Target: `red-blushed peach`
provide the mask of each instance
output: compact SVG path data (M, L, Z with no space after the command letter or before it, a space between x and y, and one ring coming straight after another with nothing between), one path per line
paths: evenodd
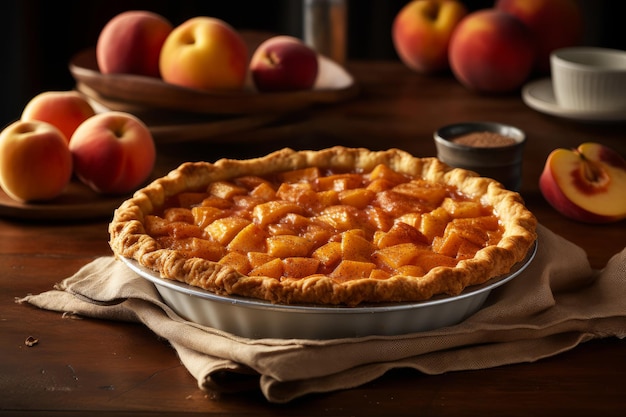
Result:
M260 44L254 52L250 64L250 73L255 86L260 91L266 92L273 91L284 91L307 90L313 87L317 78L319 67L317 53L311 48L298 39L290 36L276 36L266 40Z
M521 21L509 14L493 9L484 9L469 14L459 23L450 40L449 53L450 66L456 78L469 89L485 93L504 93L516 90L528 79L531 73L535 56L534 47L529 30Z
M551 152L547 159L539 181L540 189L546 200L558 211L567 217L583 222L592 223L604 223L613 222L626 218L626 162L622 156L612 149L598 143L588 142L582 144L576 149L557 149Z
M451 36L454 30L463 17L467 15L467 8L457 0L413 0L404 6L397 14L392 25L392 39L394 47L401 61L410 68L421 73L433 73L449 69L448 54L448 49Z
M163 80L169 83L185 87L204 90L241 90L244 85L248 69L248 49L241 35L227 23L220 19L202 16L198 16L190 19L174 28L164 43L160 56L160 69Z
M107 22L99 34L96 45L96 57L99 70L104 74L112 74L117 73L143 75L153 77L160 77L159 66L159 59L162 46L166 39L173 29L172 24L164 17L156 13L143 10L133 10L120 13Z
M94 109L83 95L76 91L46 91L35 96L29 101L23 110L20 120L37 120L47 122L57 127L64 135L68 142L78 126L87 119L95 114Z
M156 148L150 129L139 119L129 113L114 111L98 114L87 120L77 128L70 141L69 148L72 154L75 174L81 181L97 192L105 194L122 194L132 192L148 179L153 169L156 157Z
M7 126L0 134L0 185L7 195L16 201L31 202L49 200L61 194L72 177L72 159L67 142L62 132L50 123L39 121L27 121L19 120Z
M536 49L535 69L540 73L546 73L550 71L550 54L553 50L565 47L575 46L581 43L583 35L584 23L580 6L576 0L499 0L494 4L495 8L513 15L526 24L532 34Z

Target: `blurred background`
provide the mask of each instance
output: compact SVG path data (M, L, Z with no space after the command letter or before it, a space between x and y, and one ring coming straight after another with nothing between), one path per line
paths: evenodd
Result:
M174 26L192 17L202 15L220 18L240 30L252 30L265 31L302 37L302 0L231 0L227 1L191 0L128 0L121 2L106 0L3 0L0 4L0 14L2 21L0 28L0 56L2 60L2 75L0 83L0 123L2 127L17 119L26 103L35 95L43 91L72 89L75 84L68 69L68 63L73 55L85 48L95 46L100 30L115 15L125 10L142 9L154 11L169 19ZM391 41L391 24L395 15L409 0L346 0L348 5L347 54L349 60L398 60ZM586 26L584 44L626 49L626 2L619 0L577 0L583 8ZM492 7L495 0L462 0L470 11Z

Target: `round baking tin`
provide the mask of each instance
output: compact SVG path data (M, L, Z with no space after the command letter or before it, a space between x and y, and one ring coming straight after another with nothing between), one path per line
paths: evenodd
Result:
M441 295L422 302L376 304L360 305L355 307L273 304L267 301L235 296L223 296L173 280L161 278L158 274L140 265L133 259L120 258L129 268L155 285L164 302L181 317L192 322L224 331L247 338L320 339L352 338L376 335L392 336L432 330L457 324L481 309L491 291L518 276L533 261L537 248L536 241L524 259L513 267L509 273L492 279L483 284L466 288L461 294L454 296Z

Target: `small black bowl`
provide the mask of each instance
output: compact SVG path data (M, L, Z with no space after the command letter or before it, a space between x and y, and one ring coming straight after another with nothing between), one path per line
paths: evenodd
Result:
M437 157L443 162L453 167L466 169L476 172L482 176L492 178L500 182L509 190L518 191L521 185L523 150L526 139L525 132L513 126L492 122L465 122L445 126L434 132L434 138L437 151ZM472 145L455 142L459 138L471 134L477 134L481 136L481 142ZM493 143L489 142L495 139Z

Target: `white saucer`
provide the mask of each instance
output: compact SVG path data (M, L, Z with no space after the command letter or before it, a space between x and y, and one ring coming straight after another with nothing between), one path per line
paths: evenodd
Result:
M626 120L626 111L614 112L598 111L594 112L590 111L582 111L563 109L557 103L554 95L551 78L544 78L530 82L523 87L522 92L522 97L525 103L530 107L540 112L555 116L582 121L622 121Z

